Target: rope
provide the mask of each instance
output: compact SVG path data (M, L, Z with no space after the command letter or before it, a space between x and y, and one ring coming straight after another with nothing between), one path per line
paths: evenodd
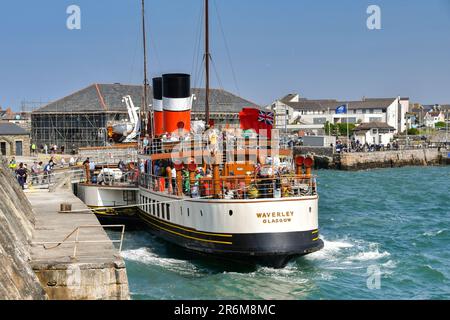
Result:
M232 60L230 51L227 40L225 34L221 18L217 3L215 0L213 1L216 12L218 19L218 23L221 31L225 46L227 54L227 56L229 61L232 74L234 83L236 87L237 93L240 97L241 96L236 75L236 74Z

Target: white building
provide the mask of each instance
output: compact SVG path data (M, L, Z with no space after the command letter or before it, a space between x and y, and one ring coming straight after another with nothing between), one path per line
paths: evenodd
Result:
M444 112L440 111L430 111L429 113L428 111L424 118L424 122L425 126L431 128L435 128L437 123L441 122L445 123L446 119Z
M353 139L360 142L362 145L367 143L370 145L374 144L377 145L386 145L393 142L395 128L385 123L379 122L373 122L369 123L364 123L355 128L353 135Z
M395 133L403 132L407 129L406 116L409 110L409 98L405 98L369 99L365 98L361 101L314 100L303 99L297 94L290 94L274 102L270 108L274 111L276 119L276 128L282 130L306 130L311 131L316 134L322 133L327 121L334 124L343 123L355 123L384 122L395 128ZM336 114L336 108L342 105L348 105L348 110L347 114Z

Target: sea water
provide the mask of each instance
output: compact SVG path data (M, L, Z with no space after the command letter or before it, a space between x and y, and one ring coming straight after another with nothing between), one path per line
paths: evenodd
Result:
M319 252L292 261L286 268L279 270L263 267L243 267L206 257L193 256L178 248L154 237L145 231L127 232L122 255L126 262L130 291L133 299L340 299L450 299L450 167L411 168L387 169L356 172L318 171L321 237L325 243L325 248Z

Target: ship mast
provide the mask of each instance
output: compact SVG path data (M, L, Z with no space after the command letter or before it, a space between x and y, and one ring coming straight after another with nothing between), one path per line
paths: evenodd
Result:
M144 138L147 134L148 124L147 125L148 118L147 116L148 98L147 94L149 85L147 75L147 54L146 39L145 16L145 0L142 0L142 23L143 39L144 61L144 77L143 100L143 108L141 108L141 122L142 126L141 130L142 134L141 134Z
M206 88L205 95L205 112L206 116L205 125L208 129L210 125L210 107L209 102L210 78L209 71L210 73L209 66L210 59L209 44L209 0L205 0L205 53L204 57L205 63L205 90Z

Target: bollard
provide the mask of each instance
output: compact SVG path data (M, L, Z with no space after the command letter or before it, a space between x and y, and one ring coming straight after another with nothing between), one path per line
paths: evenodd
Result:
M64 203L60 204L60 213L67 212L73 211L72 210L72 204L68 203Z

